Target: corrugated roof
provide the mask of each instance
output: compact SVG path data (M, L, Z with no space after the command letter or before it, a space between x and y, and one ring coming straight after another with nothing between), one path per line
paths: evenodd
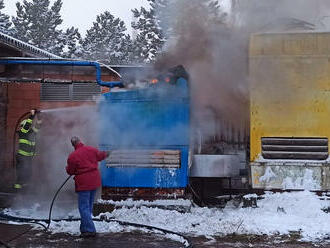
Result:
M7 45L36 56L45 58L60 59L61 59L61 57L38 48L34 46L8 35L1 32L0 33L0 43L3 43Z

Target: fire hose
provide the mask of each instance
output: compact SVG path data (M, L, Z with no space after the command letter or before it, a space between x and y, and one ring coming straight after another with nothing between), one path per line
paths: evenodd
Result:
M44 229L45 232L49 229L51 221L57 222L62 221L79 221L81 218L75 218L51 219L53 206L57 196L63 187L72 176L68 176L66 179L58 189L55 194L53 198L50 206L48 219L27 218L21 217L13 216L0 212L0 219L13 221L23 223L28 223L41 225ZM93 221L102 222L115 222L121 225L127 226L131 226L139 228L145 228L149 230L156 230L166 234L170 234L179 236L179 237L183 238L185 247L193 248L190 239L183 235L183 234L172 231L165 229L152 226L124 221L119 220L110 218L93 218ZM32 229L32 228L6 242L0 240L0 244L8 248L10 248L8 243L20 237ZM39 222L45 222L49 224L46 226Z
M50 207L48 219L43 219L29 218L19 217L8 215L0 211L0 219L15 221L15 222L28 223L40 225L47 231L50 227L51 221L57 222L62 221L80 221L80 218L55 219L53 220L51 219L53 206L57 196L63 187L72 176L68 176L66 179L58 189L55 194L52 200ZM113 219L103 219L93 218L93 221L102 222L102 221L109 222L116 222L121 225L128 226L132 226L140 228L145 228L149 230L155 230L163 232L161 233L166 233L176 235L182 237L186 241L185 246L188 247L193 247L190 242L188 238L183 235L179 233L164 229L152 226L142 224L134 223ZM32 228L6 242L0 241L0 245L7 247L11 247L7 244L25 234L32 229ZM21 119L31 112L26 112L19 118L16 124L15 129L13 140L14 147L15 145L16 137L16 131ZM13 155L13 162L15 165L15 148L14 148ZM39 222L46 222L48 226L46 226Z

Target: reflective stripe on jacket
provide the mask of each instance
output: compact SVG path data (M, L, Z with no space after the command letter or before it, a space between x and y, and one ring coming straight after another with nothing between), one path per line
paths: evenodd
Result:
M29 117L31 118L26 119L21 122L21 128L19 131L18 150L18 154L25 156L34 156L35 154L35 146L36 132L38 131L36 128L32 127L33 117Z

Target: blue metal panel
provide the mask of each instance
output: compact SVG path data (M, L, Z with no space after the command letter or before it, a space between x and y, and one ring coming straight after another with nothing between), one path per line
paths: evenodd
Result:
M112 187L141 187L164 188L182 188L187 186L188 181L188 177L187 173L188 169L188 147L174 147L181 150L181 168L140 168L134 167L126 168L128 167L108 168L106 167L104 161L101 165L102 183L103 186Z
M108 93L104 95L104 101L100 104L101 124L101 136L100 149L105 150L132 149L181 150L181 164L179 168L160 168L122 167L106 167L104 161L101 165L102 179L103 186L112 187L142 187L165 188L179 188L186 187L188 182L188 163L189 141L189 99L187 83L186 79L180 78L177 85L171 85L132 91Z

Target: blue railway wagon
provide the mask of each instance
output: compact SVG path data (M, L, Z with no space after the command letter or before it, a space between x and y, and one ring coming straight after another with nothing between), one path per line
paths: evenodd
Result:
M189 94L187 80L179 76L173 83L159 82L143 89L129 90L106 93L100 105L101 125L100 149L110 151L110 156L101 164L102 182L103 189L108 188L116 189L125 188L135 189L139 188L166 189L185 188L188 183L188 172L190 112Z

